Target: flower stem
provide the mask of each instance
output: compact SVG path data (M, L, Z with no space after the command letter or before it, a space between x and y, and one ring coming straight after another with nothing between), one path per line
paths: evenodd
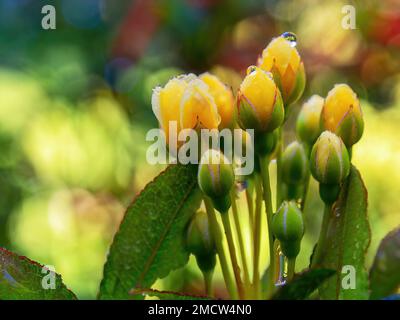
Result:
M213 271L209 271L207 272L203 272L203 276L204 280L205 288L206 295L209 297L213 297L213 287L212 285Z
M282 187L282 163L283 143L283 131L281 126L278 130L278 134L277 153L276 164L277 164L276 195L276 209L278 209L282 201L282 192L283 194Z
M228 212L221 212L221 217L223 224L227 241L233 269L237 288L238 290L239 298L242 299L244 298L244 290L240 275L240 269L237 260L236 254L236 250L233 238L230 222L229 216Z
M217 252L219 259L224 279L226 287L229 293L231 299L238 300L238 294L233 280L230 273L229 267L227 262L227 258L223 246L223 240L221 232L216 216L215 211L211 202L207 197L204 197L204 201L209 221L210 221L211 232L213 233L215 239Z
M295 266L296 258L290 258L292 259L288 259L288 264L287 277L287 281L290 282L292 280L295 273Z
M264 201L266 209L266 214L268 227L269 245L269 254L270 258L269 275L270 275L268 288L270 293L274 292L275 286L275 276L274 278L275 270L275 260L274 245L274 241L271 228L272 210L272 203L270 183L269 172L269 157L259 157L260 162L260 166L262 179Z
M304 214L304 208L305 208L308 191L310 183L310 177L311 175L310 170L308 167L306 176L303 187L303 192L300 205L300 209ZM303 145L308 159L310 158L311 148L308 144L305 144Z
M250 281L249 272L247 264L246 254L243 237L240 223L239 219L239 215L237 206L236 199L234 192L233 191L231 195L232 201L232 209L234 220L235 225L237 233L238 240L240 253L243 267L244 277L244 283L246 291L246 293L249 287L250 283Z
M246 194L246 199L248 210L249 219L250 233L250 239L253 239L254 237L254 211L253 198L251 193L249 189L247 187L245 192ZM252 255L254 255L254 246L252 246Z
M304 185L303 192L300 205L300 209L303 213L305 207L307 195L308 194L308 190L310 182L310 173L308 170Z
M327 234L330 218L331 206L327 205L325 205L324 213L321 228L317 245L314 255L312 259L311 267L314 267L320 263L323 253L323 251L325 247Z
M262 185L258 174L255 178L256 196L255 216L254 223L254 235L253 242L254 240L253 270L253 280L254 294L255 298L258 298L260 294L260 281L259 264L260 252L261 232L261 228L262 196Z

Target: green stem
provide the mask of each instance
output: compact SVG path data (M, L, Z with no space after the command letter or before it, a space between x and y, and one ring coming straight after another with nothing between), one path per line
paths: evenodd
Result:
M328 228L330 220L330 218L331 206L327 205L325 205L324 213L321 228L317 245L314 255L312 259L311 267L314 267L320 263L326 243L326 240Z
M294 258L288 259L288 264L287 277L287 281L290 282L292 280L295 273L295 267L296 257Z
M208 218L210 222L211 232L213 233L215 240L217 252L219 259L224 279L226 287L229 293L231 299L238 300L238 294L233 280L230 273L229 267L227 262L227 258L223 246L223 240L221 232L216 216L215 211L211 202L207 197L204 197L204 201Z
M310 173L308 170L304 185L302 199L301 197L300 209L303 213L304 212L305 204L306 204L306 200L308 192L310 181Z
M240 275L240 269L237 260L236 254L236 250L233 238L230 222L229 216L228 212L221 212L221 217L223 224L227 241L232 265L234 273L236 284L238 290L239 298L242 299L244 298L244 290Z
M271 293L275 290L275 276L274 278L275 271L275 260L274 245L274 241L271 228L272 210L272 201L270 184L269 169L269 157L259 157L260 162L260 166L262 179L264 201L266 209L266 214L268 227L269 245L269 254L270 258L269 275L270 275L268 288Z
M310 183L310 179L311 173L309 169L308 168L304 184L303 192L301 200L300 207L301 210L304 214L304 208L305 208L308 191ZM310 145L306 144L303 144L307 157L308 160L310 157L311 149Z
M209 297L213 297L213 287L212 285L213 271L206 271L208 272L203 272L203 276L204 280L205 288L206 295Z
M278 130L277 156L276 162L277 168L277 177L276 182L277 180L276 187L276 208L277 210L282 202L283 193L282 188L283 185L282 180L282 163L283 143L283 133L282 128L281 126Z
M254 242L253 247L254 245L253 266L253 276L254 298L258 298L260 294L260 279L259 266L261 238L261 228L262 206L262 185L258 174L255 178L256 196L255 216L254 225L254 239L253 237Z
M232 203L232 209L234 220L235 225L237 233L238 240L240 253L243 267L244 277L244 281L246 292L249 287L250 283L249 271L248 268L247 263L246 254L243 237L240 223L238 210L237 206L236 199L234 192L233 191L231 195Z
M251 193L249 189L247 187L245 192L246 194L246 199L248 210L249 219L249 223L251 235L251 239L255 238L254 237L254 213L253 198ZM252 249L252 253L254 256L254 246Z

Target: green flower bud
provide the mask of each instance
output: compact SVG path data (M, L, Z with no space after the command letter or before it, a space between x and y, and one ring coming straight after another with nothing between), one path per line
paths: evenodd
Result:
M221 212L225 212L229 209L231 204L230 197L230 192L234 184L235 179L232 165L224 155L219 150L210 149L205 152L201 158L198 171L198 183L200 188L204 194L210 197L216 209Z
M308 166L306 153L303 145L296 141L295 141L288 145L285 149L282 156L282 177L284 182L290 185L293 184L299 184L303 182L307 176Z
M316 140L321 132L321 128L320 123L321 113L324 103L324 99L317 95L313 95L308 101L304 103L301 109L297 119L296 128L296 132L301 141L309 145L313 145Z
M197 211L193 216L187 228L186 239L186 245L189 252L195 255L199 268L204 272L206 272L214 269L216 261L215 257L216 251L215 241L212 234L209 223L207 214L202 211Z
M364 125L363 117L360 103L356 95L348 85L344 84L337 84L327 95L321 114L321 122L324 129L335 133L341 138L347 147L350 147L354 144L359 141L363 133Z
M282 250L285 256L289 258L293 258L297 256L300 250L300 243L304 233L304 226L302 214L300 210L297 206L295 202L291 201L284 201L276 213L272 216L272 231L274 235L280 242Z
M277 128L283 123L284 117L284 108L281 95L279 90L275 83L271 74L257 67L253 66L248 68L248 73L240 86L237 97L237 118L239 126L243 129L253 129L257 132L271 132Z
M311 172L314 178L321 183L329 185L340 184L348 175L350 171L350 163L348 151L342 140L334 134L328 131L324 131L317 140L312 149L310 159L310 166Z

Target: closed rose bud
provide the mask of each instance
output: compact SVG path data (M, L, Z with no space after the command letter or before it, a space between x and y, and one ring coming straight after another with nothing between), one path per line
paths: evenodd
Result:
M211 198L216 209L221 212L225 212L229 209L231 204L230 197L230 192L234 184L235 179L232 165L224 155L219 150L210 149L205 152L201 158L198 171L198 183L204 194Z
M225 128L233 128L234 124L234 107L235 103L233 94L231 89L221 82L218 77L209 73L204 73L199 77L203 82L207 84L210 93L214 99L221 119L219 126L220 131Z
M302 213L294 201L284 201L276 213L273 215L272 220L271 228L274 235L280 242L282 251L285 256L289 258L293 258L297 256L300 250L300 245L304 232L304 225L303 220Z
M305 179L307 174L308 168L308 163L306 153L303 145L296 141L295 141L288 145L285 149L282 156L282 177L284 182L290 185L293 184L298 184L302 183Z
M311 147L321 133L321 127L320 123L321 113L324 103L324 99L317 95L313 95L309 100L304 103L301 109L297 119L296 128L296 132L299 138Z
M207 214L202 211L198 211L193 215L191 220L187 228L186 237L186 246L188 251L196 256L197 263L202 271L205 272L214 269L216 260L215 258L216 252L216 248L215 241L212 234L209 223Z
M356 95L348 85L344 84L338 84L329 92L325 100L321 115L321 121L324 129L333 132L341 138L347 147L350 147L360 140L364 129L364 123L360 103Z
M199 127L210 129L217 129L221 120L214 99L208 91L208 86L194 74L180 76L172 79L163 87L157 87L153 90L152 101L152 108L154 113L166 135L167 144L171 138L172 141L177 141L177 136L182 129L193 129ZM170 137L175 132L169 132L169 125L172 120L177 123L177 135Z
M264 50L258 62L259 67L272 73L282 95L285 107L290 105L297 101L303 93L305 86L305 74L304 65L296 48L296 37L293 33L285 32L281 36L274 38Z
M310 166L311 172L314 178L321 183L329 185L340 184L348 176L350 169L350 162L347 149L343 142L338 136L333 133L328 131L324 131L317 140L312 149L310 159Z
M237 101L237 114L239 126L243 129L254 129L258 133L271 132L282 124L284 119L284 110L280 93L278 88L273 80L272 75L259 68L253 66L249 68L247 75L241 84L238 92Z

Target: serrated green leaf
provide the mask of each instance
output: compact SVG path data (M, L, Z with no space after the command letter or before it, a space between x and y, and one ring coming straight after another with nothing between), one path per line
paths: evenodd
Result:
M76 296L62 283L62 279L60 275L56 273L52 273L42 265L27 258L11 252L3 248L0 248L0 300L43 300L47 299L66 300L76 299ZM52 287L52 280L54 280L54 290Z
M303 300L308 298L310 294L316 290L322 283L335 274L335 270L325 269L308 269L302 273L296 275L292 281L278 289L272 299L275 300Z
M400 227L391 232L381 241L370 272L370 286L371 292L370 299L380 299L396 292L396 291L400 286Z
M167 276L169 272L186 264L188 260L189 255L184 248L183 234L185 226L193 213L198 209L201 199L201 193L197 185L197 171L195 166L171 165L153 181L146 186L127 210L124 218L111 246L107 261L104 268L104 275L100 286L99 299L128 299L133 297L128 294L132 288L150 288L157 279ZM136 299L141 299L142 295L137 295Z
M367 214L367 192L359 172L353 165L350 174L341 191L338 199L333 208L327 233L326 246L323 251L323 255L319 267L337 270L336 274L326 282L320 286L319 292L322 299L368 299L369 293L369 284L368 275L364 265L365 257L366 252L369 246L371 235ZM348 285L349 277L353 276L351 270L355 271L355 288L344 286L342 282Z
M138 295L156 297L160 299L161 300L211 300L211 298L204 296L200 296L190 295L178 292L166 291L162 291L151 289L135 289L130 291L130 294L134 296Z

